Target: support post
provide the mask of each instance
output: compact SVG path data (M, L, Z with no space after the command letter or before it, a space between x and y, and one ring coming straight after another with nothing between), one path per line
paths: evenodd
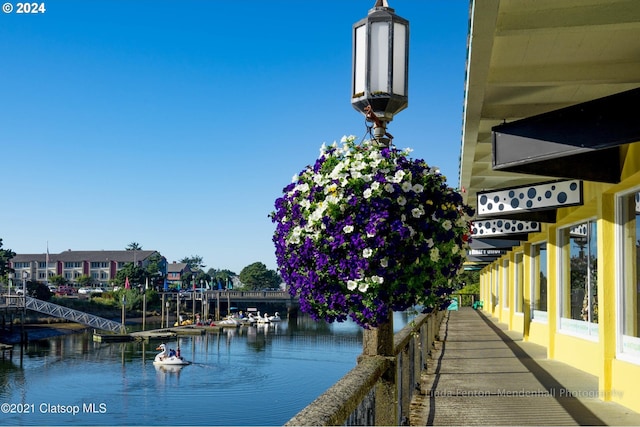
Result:
M397 361L394 354L393 313L391 312L386 323L374 328L364 330L363 339L363 352L361 358L373 356L383 356L389 358L392 362L390 367L377 384L375 388L375 425L399 425L396 383L397 370L396 367Z

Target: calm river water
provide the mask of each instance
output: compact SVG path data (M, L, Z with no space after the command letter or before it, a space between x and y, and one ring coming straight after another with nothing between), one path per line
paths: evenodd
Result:
M193 363L174 372L162 370L152 364L159 341L120 343L96 343L88 332L36 341L29 344L20 362L19 349L14 350L13 358L0 361L0 424L5 425L240 425L282 425L354 367L362 346L362 330L352 322L328 324L315 322L304 315L293 322L284 321L270 326L245 327L197 336L184 336L167 342L167 347L180 347L182 355ZM394 322L396 331L406 324L407 315L397 312Z

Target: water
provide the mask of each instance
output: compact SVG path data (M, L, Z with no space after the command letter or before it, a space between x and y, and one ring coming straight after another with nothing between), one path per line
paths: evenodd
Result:
M167 341L167 347L176 348L179 342L182 356L194 363L173 371L154 366L152 362L160 341L119 343L96 343L88 332L37 341L29 344L20 363L19 350L14 351L13 359L0 361L0 396L2 425L282 425L354 367L362 348L362 330L352 322L328 324L315 322L304 316L295 322L284 321L274 325L225 330L198 336L186 336ZM406 316L396 315L395 325L398 330L406 321Z

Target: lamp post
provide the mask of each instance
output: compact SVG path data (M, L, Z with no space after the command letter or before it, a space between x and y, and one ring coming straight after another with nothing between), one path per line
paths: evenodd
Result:
M169 313L170 303L168 299L166 302L166 327L169 328Z
M368 122L372 123L373 131L372 138L379 147L388 147L393 137L387 132L387 124L394 119L394 115L408 107L408 71L409 21L394 14L394 9L389 7L387 0L376 0L374 7L370 9L367 16L353 25L352 91L351 98L352 106L363 114ZM393 315L390 311L388 321L375 328L365 329L363 336L363 356L393 356ZM397 408L393 405L376 410L376 421L381 425L397 425ZM382 384L378 391L384 400L394 401L396 379ZM395 369L391 375L395 375Z
M147 276L146 278L144 290L143 295L143 317L142 330L145 331L146 329L146 294L149 284L149 277Z
M8 288L9 288L8 293L10 297L11 294L11 290L14 284L15 274L16 273L11 272L9 273L8 274L9 285Z
M26 296L27 292L27 284L26 286L27 279L29 275L27 271L23 271L22 273L23 283L23 297Z
M176 319L177 326L181 326L180 315L180 295L178 292L176 295L176 302L177 300L176 306L177 304L176 311L176 315L177 321Z
M408 106L408 62L409 22L395 14L393 9L388 6L387 0L377 0L375 4L366 17L353 25L352 91L351 102L354 108L364 114L367 121L373 122L373 137L380 145L389 146L392 137L387 131L387 123L391 121L396 114Z
M123 294L122 299L122 324L123 330L125 327L126 307L126 295Z

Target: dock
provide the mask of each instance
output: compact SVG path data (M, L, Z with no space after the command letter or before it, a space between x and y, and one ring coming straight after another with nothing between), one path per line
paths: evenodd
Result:
M5 353L9 351L9 355L10 359L12 357L13 349L13 345L8 344L0 343L0 351L2 354L2 359L6 358L5 357Z
M93 338L95 342L122 342L140 340L162 340L174 338L181 335L203 335L208 332L219 332L222 327L214 326L197 326L191 325L187 326L154 329L143 331L138 331L124 334L110 333L103 333L98 331L94 331Z

